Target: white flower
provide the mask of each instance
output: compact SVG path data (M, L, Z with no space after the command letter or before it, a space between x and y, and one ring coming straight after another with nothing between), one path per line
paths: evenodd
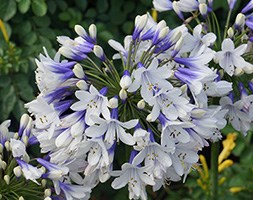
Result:
M146 102L148 102L150 98L154 97L153 96L153 91L156 91L158 87L159 88L163 88L164 87L168 88L172 88L172 86L166 79L170 77L169 69L165 66L161 67L158 67L158 60L154 58L148 68L146 68L142 65L136 70L133 73L134 80L132 84L130 86L127 91L130 92L135 92L141 85L141 92L140 90L141 95Z
M75 92L76 97L80 100L71 106L71 109L75 111L82 111L86 110L85 120L86 124L91 125L95 124L94 123L91 118L91 115L99 116L101 113L105 118L109 118L110 116L110 112L108 108L108 101L107 97L105 97L103 93L106 93L106 88L103 88L102 91L99 92L93 85L91 85L89 91L79 90Z
M193 35L192 35L189 33L187 33L184 37L184 42L183 47L181 50L181 52L190 52L190 57L193 56L199 55L200 53L205 51L208 47L214 43L216 39L216 35L213 33L208 33L204 35L202 33L202 28L203 28L201 24L200 24L196 26L193 31Z
M122 170L119 172L114 171L114 175L120 176L112 182L112 187L115 189L119 189L123 187L127 184L128 184L129 195L129 199L136 199L141 198L142 200L146 200L147 198L146 190L145 189L145 185L154 185L155 183L152 179L147 173L148 172L150 168L145 166L146 167L138 167L134 165L129 163L126 163L122 165Z
M247 113L243 112L243 105L240 100L234 103L232 101L229 97L225 96L227 97L222 97L220 100L220 105L221 105L223 109L227 109L228 111L226 115L226 118L227 116L229 122L232 124L233 128L237 130L237 131L241 131L244 135L246 135L251 126L251 120L248 115Z
M246 61L240 56L245 53L247 48L247 44L243 44L235 48L234 43L229 37L222 42L222 50L217 52L215 55L215 59L219 62L220 67L222 68L231 76L233 75L235 71L235 67L241 68L242 69L248 65Z
M31 180L32 181L39 185L39 183L35 180L38 179L39 179L43 173L44 172L43 169L39 168L39 169L21 160L17 160L19 159L16 160L19 165L20 166L24 176L27 180Z
M182 96L182 91L179 89L175 88L168 90L165 89L167 88L163 88L157 92L153 98L148 101L151 106L153 106L151 113L152 119L152 121L155 121L158 117L161 111L169 120L176 120L179 116L184 118L187 114L187 113L191 111L193 107L189 104L189 100L188 100Z
M86 135L93 138L99 137L103 135L104 135L104 141L106 144L108 149L109 148L115 143L113 142L119 141L119 140L128 145L132 145L136 142L135 141L132 135L128 133L126 133L125 129L130 129L136 126L138 122L138 120L136 119L125 122L121 122L118 120L114 118L108 118L104 119L96 117L93 116L92 118L95 124L89 127L85 130Z
M15 138L11 138L10 140L10 144L13 156L13 157L21 159L27 161L29 161L29 156L26 151L26 147L24 143L22 141L14 139Z

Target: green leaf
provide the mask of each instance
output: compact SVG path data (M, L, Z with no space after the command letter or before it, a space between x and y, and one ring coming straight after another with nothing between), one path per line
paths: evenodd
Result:
M4 20L5 21L7 21L11 19L16 13L17 8L16 1L14 0L0 0L0 18Z
M88 2L87 0L75 0L75 3L78 8L81 8L79 9L83 11L87 8Z
M70 14L66 11L65 12L61 12L58 16L61 21L69 21L71 18Z
M36 33L32 32L29 33L24 37L23 42L27 45L31 45L35 43L37 39L37 37Z
M109 7L108 2L107 0L98 0L97 3L97 8L98 12L102 13L106 12L106 11L108 8Z
M15 76L14 77L16 85L16 86L18 89L18 93L21 98L25 101L27 101L27 102L32 100L33 99L34 99L33 89L29 84L27 77L25 74L18 74Z
M47 5L44 0L33 0L32 3L32 9L35 15L38 16L44 16L46 14L47 10Z
M20 0L18 4L18 8L20 12L24 14L25 13L29 10L31 4L31 0Z
M27 20L28 21L22 21L21 23L17 25L16 30L16 31L18 30L17 34L19 35L20 39L20 40L24 40L23 39L26 35L32 31L32 26L31 22Z
M0 87L7 87L11 82L11 80L9 76L7 75L1 75L0 78Z
M40 27L48 27L49 26L51 22L49 17L46 15L45 16L39 17L33 17L33 19L36 25Z
M18 101L17 99L17 101L12 112L12 113L17 120L19 120L21 118L22 114L26 113L26 109L24 107L24 103L23 101L19 99Z
M5 88L0 91L1 95L0 112L1 113L0 117L0 121L6 120L9 116L14 107L14 106L16 102L16 96L15 91L13 86L11 85L12 86L8 87Z

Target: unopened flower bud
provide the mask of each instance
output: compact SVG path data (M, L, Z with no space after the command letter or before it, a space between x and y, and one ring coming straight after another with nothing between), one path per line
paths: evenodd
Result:
M180 87L180 88L182 92L183 93L187 92L187 85L185 84Z
M78 63L76 64L75 65L73 69L73 72L77 78L82 79L85 77L85 74L82 66Z
M144 109L145 107L145 101L143 99L141 100L137 103L137 107L140 109Z
M121 89L119 93L119 96L121 100L126 100L127 98L127 93L125 89Z
M13 137L14 139L18 139L19 137L19 136L18 132L15 132Z
M96 56L102 61L104 62L105 60L105 55L103 50L101 46L98 45L94 45L93 51Z
M23 114L21 117L20 122L20 126L26 127L30 119L29 115L27 114Z
M241 28L245 25L245 15L241 13L239 13L236 18L235 23L235 28L239 29L238 28L240 29Z
M84 28L80 25L75 25L74 29L76 33L80 36L85 37L87 36L87 33Z
M88 90L88 85L86 81L82 80L81 80L77 82L76 85L80 90Z
M22 140L26 147L28 144L28 135L27 137L26 135L22 137Z
M7 151L10 151L11 149L10 142L8 141L5 142L5 147Z
M42 166L39 168L40 170L41 171L44 173L46 172L46 168L43 166Z
M200 3L199 6L199 10L201 14L201 15L205 17L207 13L207 7L206 3Z
M171 37L170 36L170 40L172 43L176 43L181 37L182 39L182 32L180 31L174 31Z
M135 25L136 29L141 30L144 28L147 22L148 16L149 15L145 14L141 16L137 16L135 19Z
M47 197L51 196L52 192L51 194L51 190L52 189L48 188L44 190L44 194L46 198Z
M114 109L112 108L117 108L118 106L118 98L116 97L111 98L108 102L108 107Z
M13 171L16 177L20 177L22 175L22 171L20 166L18 166L14 168Z
M240 76L245 73L244 72L241 68L236 67L238 68L235 68L234 75L236 76Z
M128 70L125 70L122 77L120 81L120 85L122 89L128 89L128 87L132 84L132 80L130 76L130 74Z
M45 198L43 199L45 200L52 200L49 196Z
M89 27L89 31L90 37L94 40L96 40L97 33L97 29L95 25L93 24L92 23Z
M3 153L3 146L0 142L0 154Z
M146 13L145 15L139 16L138 15L135 19L135 26L134 31L132 37L133 40L135 40L139 37L141 32L144 28L147 22L148 16Z
M47 183L47 180L46 179L42 179L41 183L42 187L45 187Z
M4 181L5 181L8 186L10 182L10 176L9 175L5 175L4 177Z
M161 39L165 38L169 31L169 27L164 27L159 33L159 37L158 35L159 40L163 40Z
M0 169L1 169L5 170L7 165L6 162L1 159L0 160Z
M234 36L234 31L232 27L230 27L227 32L228 37L231 38Z
M22 197L24 196L20 196L18 200L26 200Z
M150 113L148 116L147 114L146 121L148 122L152 122L152 115Z

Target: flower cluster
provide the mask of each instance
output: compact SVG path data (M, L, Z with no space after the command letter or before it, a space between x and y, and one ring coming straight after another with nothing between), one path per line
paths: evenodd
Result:
M118 189L128 185L130 199L147 199L146 186L150 184L155 192L168 182L181 180L182 176L186 177L190 170L198 161L198 151L211 142L219 140L222 136L221 131L229 122L237 130L245 134L250 128L253 117L253 95L249 94L253 89L253 83L249 81L253 70L253 65L248 62L252 57L252 19L253 1L251 0L236 17L234 25L229 28L230 16L236 1L228 1L229 14L223 38L216 32L211 31L220 28L212 10L212 1L190 0L171 1L167 0L153 0L154 7L159 11L174 10L183 21L183 25L170 29L164 20L157 23L148 13L136 17L133 34L125 37L123 45L116 41L109 40L109 45L117 52L110 60L102 47L97 44L97 31L95 25L91 25L87 32L80 24L74 27L78 36L74 39L61 35L57 39L61 46L53 59L49 56L46 49L37 60L36 80L40 93L36 99L26 104L28 110L34 118L32 134L39 143L42 152L45 156L36 160L39 165L43 167L44 172L28 163L24 140L11 139L12 149L23 149L18 151L13 150L13 155L24 174L25 178L36 182L36 179L45 178L52 181L54 194L64 195L66 199L88 199L93 188L113 177L112 188ZM19 137L27 136L25 142L30 138L25 134L18 134ZM184 13L194 13L186 19ZM212 21L208 13L212 13ZM200 23L199 18L205 20ZM195 19L198 23L194 24Z

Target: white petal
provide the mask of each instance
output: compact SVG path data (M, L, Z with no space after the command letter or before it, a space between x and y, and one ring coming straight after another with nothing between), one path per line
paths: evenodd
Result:
M107 124L103 124L99 125L93 125L89 127L85 130L85 134L90 137L93 137L94 138L102 136L106 131L107 129Z
M234 49L234 45L233 41L229 38L228 38L224 40L223 39L222 46L222 51L233 51Z
M124 143L128 145L134 145L135 143L134 137L130 134L125 132L125 131L122 127L118 126L117 129L117 133L120 140Z
M130 129L136 126L137 125L139 120L138 119L134 119L126 122L120 122L119 124L125 128L128 129Z
M115 179L114 180L111 185L113 189L119 189L125 186L128 182L129 178L129 174L126 172L119 177Z

